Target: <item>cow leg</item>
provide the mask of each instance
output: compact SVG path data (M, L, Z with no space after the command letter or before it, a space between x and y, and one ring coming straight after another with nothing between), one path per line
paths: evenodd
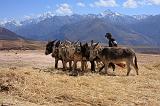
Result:
M130 63L131 62L127 62L127 76L128 76L131 70Z
M77 63L75 64L73 64L74 69L77 69Z
M81 63L81 68L83 72L87 69L87 61L86 60L82 60Z
M94 61L90 61L91 65L91 72L95 72L95 65Z
M84 67L85 61L82 60L81 63L81 67L83 73L84 71Z
M99 70L100 73L104 67L105 69L105 65L103 65Z
M113 63L109 63L108 67L112 67L113 71L115 71L115 65ZM104 67L105 69L105 65L103 65L99 70L100 73Z
M59 59L55 58L55 69L59 68L58 67L58 60Z
M66 71L66 61L63 60L62 62L63 64L63 71Z
M115 65L113 63L109 63L109 66L110 64L114 72L115 70Z
M88 67L87 62L86 60L84 63L84 68L86 71Z
M71 74L69 75L72 76L78 76L78 73L76 69L77 67L77 61L74 61L73 65L73 69Z
M138 70L134 63L133 62L132 60L131 62L132 67L133 66L136 71L136 74L139 75Z
M108 64L106 62L105 67L105 74L108 74Z
M77 72L77 69L76 71L77 67L77 61L74 61L73 70L75 72Z
M69 61L69 68L71 72L72 70L72 61Z

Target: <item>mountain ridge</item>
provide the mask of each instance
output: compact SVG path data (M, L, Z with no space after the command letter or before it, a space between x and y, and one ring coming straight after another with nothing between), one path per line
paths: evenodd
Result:
M14 27L10 25L11 26L4 26L23 36L31 39L40 40L60 39L61 40L66 39L75 40L88 41L93 39L98 41L105 42L104 38L104 34L107 32L111 32L116 39L117 39L120 44L139 45L151 45L156 46L160 45L159 41L156 39L160 39L159 33L160 27L157 28L159 29L149 27L152 26L156 26L156 25L160 18L159 15L144 15L132 16L126 15L116 12L114 12L110 10L107 10L102 13L98 14L91 14L83 15L75 14L68 16L64 16L48 15L52 13L47 14L48 16L43 15L47 18L42 18L42 20L39 20L35 18L34 21L29 20L31 21L26 22L24 21L20 22L20 25ZM151 21L154 19L158 20L155 22ZM151 30L154 33L147 33ZM152 37L152 36L156 36L157 37Z

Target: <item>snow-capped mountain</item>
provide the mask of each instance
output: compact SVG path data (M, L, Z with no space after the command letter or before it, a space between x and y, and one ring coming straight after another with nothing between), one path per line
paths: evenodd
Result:
M37 40L60 39L65 39L65 38L73 40L79 39L82 40L91 40L91 39L103 42L105 42L104 37L105 32L110 32L119 40L120 44L142 45L160 45L159 41L156 40L160 38L159 33L160 27L158 23L160 19L160 16L140 15L135 16L131 16L108 10L105 11L99 14L89 14L83 15L75 14L68 16L58 16L50 12L42 14L32 17L26 17L24 20L20 21L9 21L4 22L2 21L0 26L2 26L9 29L26 38L34 39ZM152 27L156 26L155 27L157 28L150 28ZM153 20L157 20L158 21L153 21ZM152 31L149 30L152 29ZM150 36L155 36L153 37Z
M40 19L37 21L41 21L44 20L48 18L53 18L51 17L55 16L55 14L51 12L48 12L41 14L37 16L37 19Z
M10 19L0 20L0 26L3 27L4 27L13 31L22 26L28 25L31 24L36 24L46 19L53 18L51 17L55 16L55 14L51 12L45 12L47 13L40 14L36 16L25 16L24 19L20 20L22 21L11 18L13 19Z
M18 27L22 26L21 22L17 20L13 19L8 19L10 20L3 20L0 22L0 26L8 29L12 31L13 31Z
M78 16L82 18L82 17L87 18L102 18L106 20L109 20L115 23L131 23L136 21L137 20L145 19L146 18L150 16L151 15L135 15L131 16L122 14L117 12L114 12L108 9L103 12L99 14L94 14L80 15L74 14L69 17L71 17ZM31 24L36 24L47 19L50 19L56 16L53 12L45 12L47 13L40 14L36 16L25 16L21 21L13 19L5 20L0 20L0 26L7 28L11 30L13 30L17 28L18 27L19 27Z
M35 24L46 19L51 18L54 16L55 16L55 14L51 12L45 12L47 13L40 14L36 16L25 16L24 20L20 21L22 22L20 23L24 25L32 23Z
M123 14L116 12L114 12L108 9L109 10L106 10L98 15L102 16L101 17L109 16L112 17L119 16L123 16Z
M7 24L9 24L18 26L22 25L20 23L20 21L13 19L9 19L7 20L0 20L0 25L5 26Z
M131 16L138 20L140 20L148 18L149 16L153 16L151 15L141 14L143 15L135 15Z

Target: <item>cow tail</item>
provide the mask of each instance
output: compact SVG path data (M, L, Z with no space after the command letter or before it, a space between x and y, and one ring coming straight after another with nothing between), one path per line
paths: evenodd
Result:
M135 59L134 60L136 68L138 69L137 58L135 54Z

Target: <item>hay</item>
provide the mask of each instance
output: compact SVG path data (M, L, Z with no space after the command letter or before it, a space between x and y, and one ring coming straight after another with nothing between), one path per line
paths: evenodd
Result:
M54 63L50 64L53 60L46 56L40 55L40 59L45 60L43 61L34 60L38 63L34 65L31 59L30 64L26 57L25 60L21 60L24 62L28 62L28 65L24 67L12 66L12 63L8 64L2 64L9 67L4 67L0 68L0 85L8 87L8 91L0 92L0 104L6 104L18 106L19 105L40 105L63 106L76 106L74 105L83 106L99 106L114 105L118 106L123 105L143 105L141 106L148 105L156 106L160 105L160 74L158 69L152 66L155 64L158 64L159 62L154 63L154 56L138 55L139 63L140 71L139 69L140 74L138 77L133 69L131 72L131 75L127 77L126 74L126 70L121 68L116 68L115 72L116 76L110 76L95 74L88 72L83 75L84 76L74 77L69 76L64 72L63 74L61 70L56 70L53 68L53 64ZM28 58L35 54L36 53L28 52L27 54ZM142 62L149 57L151 62ZM39 65L44 63L48 62L49 66ZM146 68L146 66L150 67L153 69ZM113 73L111 68L110 73ZM36 56L33 58L37 58Z

